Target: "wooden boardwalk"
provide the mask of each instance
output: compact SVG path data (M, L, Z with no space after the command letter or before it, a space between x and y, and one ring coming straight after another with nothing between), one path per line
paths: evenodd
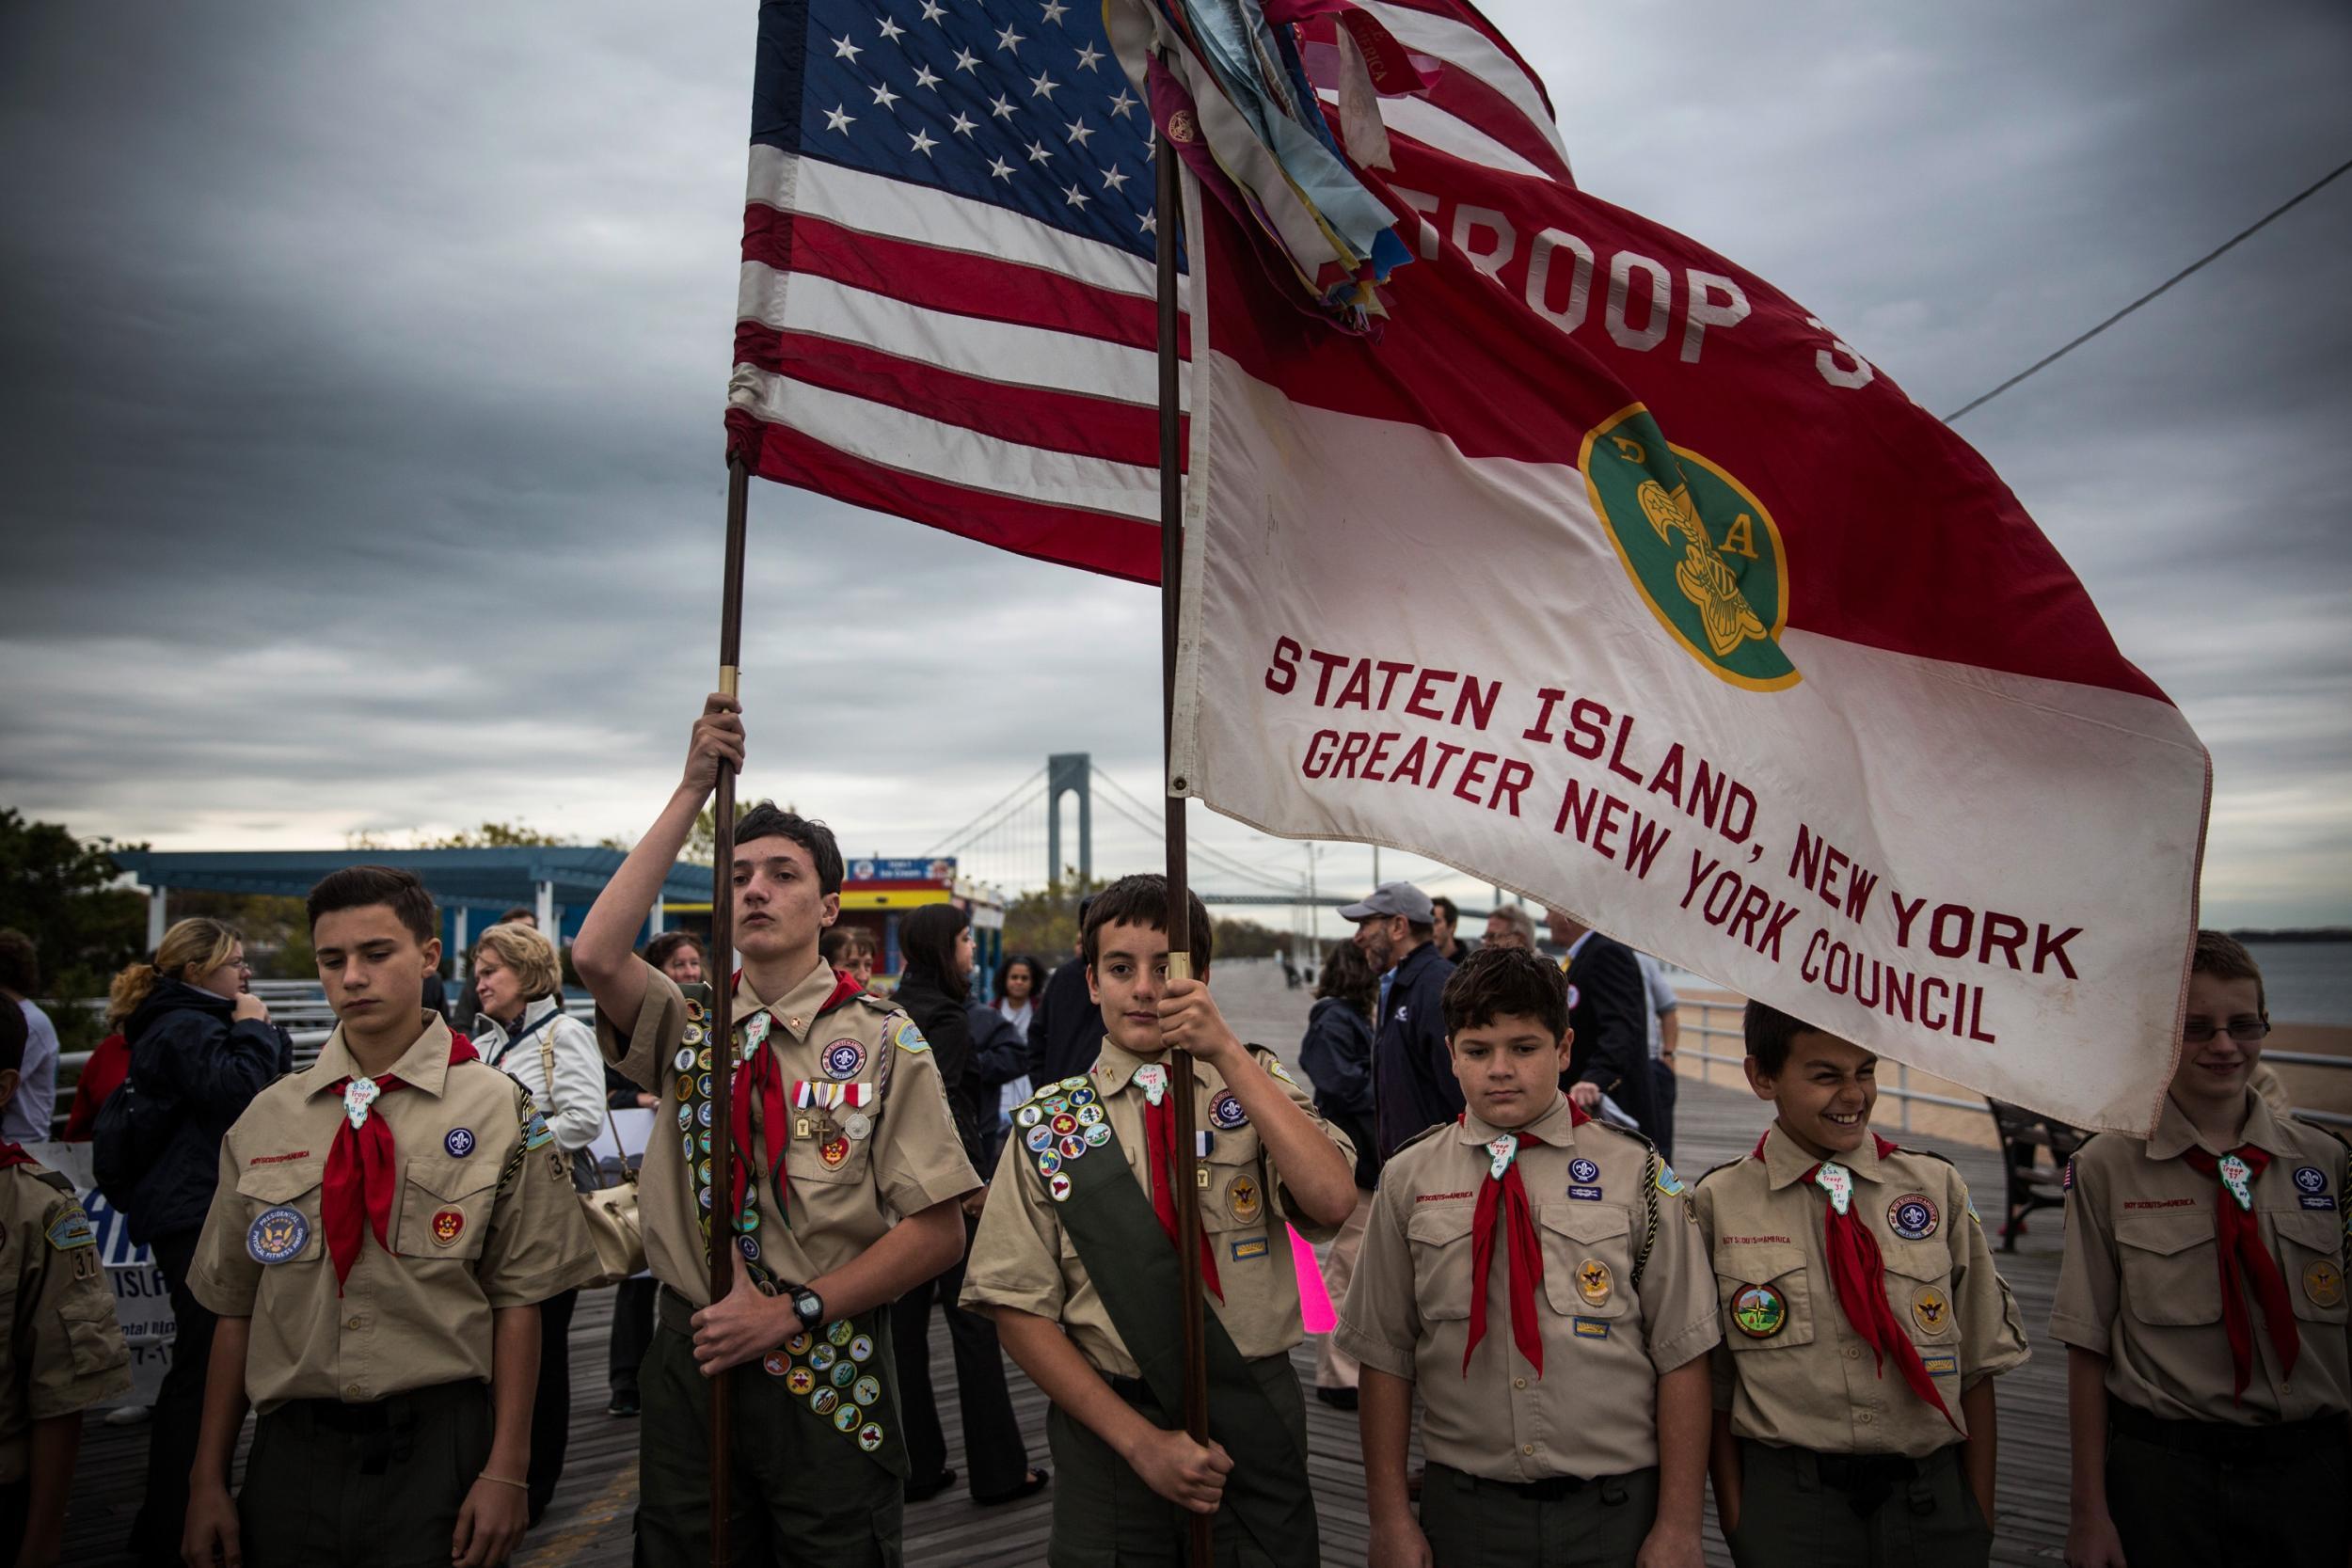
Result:
M2028 1366L2000 1380L2000 1514L1994 1560L2004 1565L2063 1561L2067 1471L2064 1353L2045 1329L2058 1263L2058 1218L2046 1212L2001 1264L2019 1297L2035 1354ZM566 1472L549 1513L515 1560L519 1568L609 1568L629 1562L638 1422L606 1417L606 1349L612 1292L584 1295L573 1328L574 1413ZM1018 1506L981 1510L960 1488L906 1511L906 1559L911 1564L1009 1568L1043 1561L1052 1490ZM112 1427L88 1424L67 1535L65 1561L92 1568L128 1563L120 1549L142 1486L146 1427ZM1311 1476L1318 1502L1326 1565L1360 1564L1366 1560L1368 1528L1355 1418L1309 1399ZM1677 1114L1677 1167L1687 1179L1753 1148L1768 1109L1744 1092L1684 1079ZM1227 1010L1245 1036L1263 1040L1295 1041L1302 1030L1307 1000L1248 966L1236 965ZM1967 1177L1980 1211L1998 1210L1999 1163L1993 1151L1914 1137L1908 1142L1953 1157ZM1046 1402L1009 1361L1007 1369L1033 1463L1052 1467L1043 1436ZM961 1425L945 1326L933 1325L932 1368L951 1456L961 1451ZM1728 1564L1709 1513L1708 1562ZM1312 1384L1312 1342L1295 1354L1303 1381Z

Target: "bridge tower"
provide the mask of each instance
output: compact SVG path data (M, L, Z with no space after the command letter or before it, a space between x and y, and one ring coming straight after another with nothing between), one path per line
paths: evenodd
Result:
M1078 830L1077 861L1080 877L1091 879L1091 769L1090 752L1049 754L1046 793L1048 816L1047 841L1049 883L1058 883L1067 866L1062 857L1059 803L1065 793L1076 793L1078 807Z

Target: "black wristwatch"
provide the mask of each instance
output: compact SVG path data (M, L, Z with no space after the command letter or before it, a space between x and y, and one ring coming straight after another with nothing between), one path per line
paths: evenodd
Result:
M806 1330L814 1332L824 1323L825 1313L822 1298L814 1291L805 1285L790 1287L787 1295L794 1312Z

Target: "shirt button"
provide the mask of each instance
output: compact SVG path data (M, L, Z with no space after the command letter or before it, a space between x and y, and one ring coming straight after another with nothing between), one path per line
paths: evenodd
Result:
M361 1401L364 1397L364 1386L359 1384L347 1385L344 1390L345 1398L351 1401Z
M1874 1419L1873 1415L1870 1411L1865 1410L1858 1413L1857 1418L1858 1422L1865 1424L1871 1423Z
M1535 1451L1534 1444L1522 1445L1522 1451L1523 1455L1532 1456Z
M1849 1346L1843 1352L1844 1357L1850 1361L1858 1359L1858 1350Z
M1526 1386L1526 1380L1522 1377L1518 1377L1514 1379L1514 1385L1515 1388L1523 1390Z
M355 1330L363 1327L364 1320L360 1317L355 1316L346 1320L345 1327Z

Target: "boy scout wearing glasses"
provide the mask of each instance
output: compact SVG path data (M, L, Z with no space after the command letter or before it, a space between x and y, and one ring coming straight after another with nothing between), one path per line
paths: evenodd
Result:
M2351 1555L2352 1372L2345 1276L2352 1254L2346 1148L2329 1135L2277 1114L2247 1086L2268 1027L2260 971L2240 942L2219 932L2199 931L2194 949L2181 1058L2150 1138L2105 1132L2085 1144L2069 1164L2064 1253L2050 1331L2068 1346L2073 1477L2068 1561L2090 1568L2233 1563L2342 1568Z
M1450 978L1443 993L1449 1057L1468 1107L1460 1119L1408 1141L1386 1165L1337 1333L1340 1347L1361 1361L1360 1415L1375 1564L1381 1568L1478 1568L1479 1564L1697 1566L1708 1425L1708 1354L1720 1333L1703 1244L1681 1182L1643 1139L1591 1119L1558 1088L1571 1045L1565 981L1554 964L1522 949L1478 949ZM1408 1504L1406 1465L1414 1392L1421 1398L1426 1469L1417 1526Z
M619 1071L661 1098L641 1179L641 1213L650 1269L659 1281L656 1331L641 1372L641 1485L636 1560L660 1568L710 1560L707 1380L732 1377L732 1547L739 1560L858 1568L899 1562L906 1453L893 1384L887 1307L954 1262L965 1239L959 1199L982 1185L962 1154L932 1053L911 1019L822 961L818 935L837 915L844 862L829 830L764 802L739 817L731 875L736 946L744 963L733 994L731 1052L709 1037L708 987L681 987L634 956L633 943L724 764L740 768L743 729L734 698L708 698L677 791L593 907L574 946L575 966L597 1001L599 1045ZM708 1248L715 1243L738 1249L732 1293L710 1306ZM712 1084L732 1054L732 1130L713 1127ZM713 1147L732 1131L736 1192L713 1193Z
M1304 1400L1287 1353L1304 1338L1286 1221L1311 1240L1328 1240L1354 1209L1353 1153L1267 1050L1244 1045L1224 1022L1207 989L1212 926L1199 898L1188 900L1196 980L1168 980L1168 888L1162 877L1124 878L1091 901L1082 948L1105 1037L1088 1072L1046 1085L1014 1115L1014 1140L994 1179L972 1249L962 1305L993 1315L1006 1349L1052 1401L1047 1431L1058 1472L1048 1560L1057 1568L1100 1564L1173 1564L1185 1560L1186 1512L1214 1515L1219 1564L1312 1564L1320 1550L1308 1477ZM1181 1179L1166 1053L1180 1045L1195 1057L1197 1125L1207 1145L1199 1186L1210 1391L1209 1447L1183 1432L1181 1291L1173 1182Z
M1798 1563L1827 1568L1960 1568L1987 1562L1994 1534L1994 1375L2024 1364L2029 1354L2014 1297L1997 1271L1962 1176L1947 1160L1900 1148L1869 1132L1877 1058L1864 1049L1753 1001L1744 1020L1749 1084L1777 1113L1751 1155L1709 1171L1693 1184L1693 1204L1709 1246L1724 1320L1716 1366L1712 1465L1719 1517L1736 1561L1747 1568Z
M190 1291L220 1318L212 1351L183 1550L193 1563L242 1560L249 1568L501 1563L521 1536L539 1338L537 1302L600 1276L593 1246L549 1132L519 1084L485 1065L421 1002L422 977L438 960L437 916L422 885L408 872L363 865L329 875L308 902L318 970L339 1022L313 1066L265 1087L222 1141L218 1183L191 1267ZM241 1495L232 1505L227 1491L230 1459L248 1400L259 1415Z
M43 1167L13 1142L0 1142L0 1561L29 1565L58 1561L67 1498L80 1444L83 1410L119 1398L131 1389L129 1358L91 1227L65 1177ZM21 1010L12 1005L0 1005L0 1109L14 1099L29 1031Z

